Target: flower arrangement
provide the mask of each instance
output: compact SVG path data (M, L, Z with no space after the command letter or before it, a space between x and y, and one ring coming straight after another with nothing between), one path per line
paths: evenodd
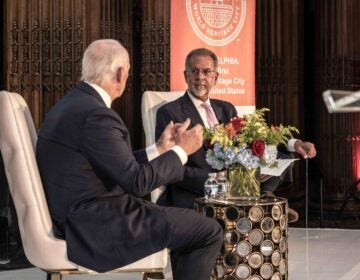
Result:
M204 133L204 137L208 144L209 148L206 155L206 162L215 169L220 170L227 169L233 166L243 166L247 169L253 169L262 166L277 166L277 161L268 162L264 157L266 146L271 145L286 144L289 139L293 137L293 133L299 133L298 129L292 126L283 126L281 123L278 127L273 125L269 126L264 118L265 112L270 110L265 108L255 110L255 113L233 118L228 124L219 124L211 128L205 128Z
M286 144L294 132L298 133L298 129L292 126L274 125L268 126L264 118L265 112L270 110L266 108L255 110L255 114L248 114L243 117L238 117L234 118L227 124L219 124L211 128L205 128L204 133L204 137L207 142L209 148L206 154L206 162L215 169L220 170L227 169L227 177L228 185L226 195L227 199L260 198L260 184L259 180L260 174L260 166L276 167L277 163L276 158L278 144ZM270 150L269 147L272 147L272 156L268 156L266 150Z

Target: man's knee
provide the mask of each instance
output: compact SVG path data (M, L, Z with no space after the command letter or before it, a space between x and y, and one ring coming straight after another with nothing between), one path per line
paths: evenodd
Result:
M210 218L206 218L210 234L211 238L213 241L214 242L221 244L223 240L223 229L219 223L214 219Z

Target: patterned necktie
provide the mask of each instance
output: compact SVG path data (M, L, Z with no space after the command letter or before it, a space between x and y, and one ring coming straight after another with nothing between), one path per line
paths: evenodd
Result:
M206 113L207 120L210 127L212 127L219 123L210 105L206 103L202 103L201 106L202 107L205 109Z

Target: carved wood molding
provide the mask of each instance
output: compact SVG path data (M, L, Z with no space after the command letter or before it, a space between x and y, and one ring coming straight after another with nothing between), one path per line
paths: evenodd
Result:
M81 58L85 46L84 27L85 23L83 14L74 12L80 10L86 0L61 1L19 0L6 1L6 40L10 47L7 52L6 85L7 89L22 94L27 102L33 115L36 127L39 127L46 113L53 104L63 96L66 90L74 86L81 73Z
M36 127L39 128L48 110L70 89L79 81L81 74L81 62L83 53L87 45L95 39L104 38L113 38L119 40L128 50L132 57L132 1L98 0L6 0L6 37L5 42L9 42L6 56L5 85L8 90L20 93L27 102L33 115ZM133 108L127 104L132 104L132 77L131 72L123 100L114 103L114 107L120 113L129 127L133 127Z
M143 11L142 20L142 28L141 32L142 36L141 52L142 56L141 73L141 91L151 90L166 91L170 90L170 0L164 0L155 1L149 0L142 0L142 7Z

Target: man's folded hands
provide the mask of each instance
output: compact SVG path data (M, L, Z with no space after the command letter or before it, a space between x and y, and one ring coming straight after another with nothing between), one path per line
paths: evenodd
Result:
M180 146L185 152L188 156L196 151L202 146L203 142L203 127L199 124L188 130L190 123L189 117L185 122L181 123L177 123L175 124L171 121L166 127L164 131L156 144L156 146L160 154L170 149L176 145Z

